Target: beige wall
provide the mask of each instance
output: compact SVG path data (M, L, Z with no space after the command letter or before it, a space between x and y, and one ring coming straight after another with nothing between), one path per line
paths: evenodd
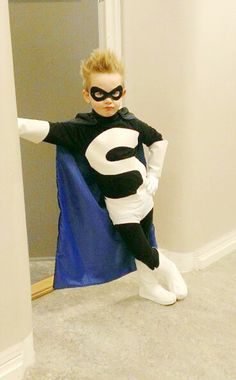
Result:
M127 104L132 111L161 131L169 143L162 180L156 199L156 222L160 246L170 251L181 252L192 252L236 229L236 161L235 157L236 147L236 109L235 104L236 82L236 46L235 42L236 28L236 2L232 0L226 2L209 0L165 0L147 0L144 5L137 6L137 0L122 0L123 38L123 54L125 59L127 75Z
M235 89L236 85L235 62L236 58L234 38L236 31L235 1L229 0L224 5L221 1L173 0L148 0L143 7L134 0L122 0L123 53L127 71L127 105L138 116L158 128L169 141L169 146L163 176L156 200L156 223L160 245L170 251L185 252L193 251L236 229L234 217L236 207L235 160ZM70 117L85 106L81 102L78 68L81 51L85 56L97 43L97 26L93 0L85 0L76 2L10 2L18 112L18 116L56 120ZM23 141L22 150L28 230L29 234L30 254L36 256L42 255L49 256L54 253L57 231L57 207L54 174L54 148L43 144L38 146ZM89 19L94 19L88 30L88 17L81 17L81 10L93 12ZM89 39L81 36L90 32ZM65 96L64 88L69 89Z
M79 73L80 60L88 55L90 51L98 46L97 2L93 0L81 0L79 1L16 1L10 2L10 13L17 101L18 116L22 117L56 121L72 118L78 112L83 112L87 109L81 98L82 85ZM22 140L21 146L26 207L27 224L30 256L53 256L55 252L57 236L58 210L56 195L55 172L55 148L46 144L35 145Z
M0 138L1 142L0 157L0 206L1 224L0 229L1 233L0 246L0 287L1 291L0 296L0 375L4 374L2 365L6 363L5 374L10 364L3 362L12 359L16 359L1 354L11 347L25 340L32 332L30 289L27 240L21 167L19 139L17 127L15 93L13 73L13 67L10 40L10 33L7 1L1 1L0 6L0 32L3 38L0 45L0 96L1 100L0 105ZM15 352L15 356L19 354L19 352Z

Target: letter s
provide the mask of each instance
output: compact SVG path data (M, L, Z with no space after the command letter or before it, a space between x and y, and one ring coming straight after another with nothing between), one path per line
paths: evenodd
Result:
M90 166L94 169L99 173L103 175L115 175L125 173L131 171L139 171L144 181L146 175L146 170L144 165L134 156L114 161L108 161L107 156L108 152L116 148L120 147L124 147L135 148L138 144L138 138L139 134L137 131L129 129L116 127L118 128L112 128L105 131L100 134L91 142L86 151L85 155L89 162Z

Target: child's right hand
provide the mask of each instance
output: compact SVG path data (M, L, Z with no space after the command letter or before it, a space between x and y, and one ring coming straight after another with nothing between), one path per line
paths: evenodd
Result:
M32 142L37 143L39 143L43 141L48 134L49 133L49 129L50 127L48 122L46 121L37 120L21 118L17 118L18 124L18 128L20 137Z

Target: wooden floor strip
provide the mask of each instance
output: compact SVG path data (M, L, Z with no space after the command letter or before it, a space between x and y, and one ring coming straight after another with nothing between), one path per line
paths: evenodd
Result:
M54 290L53 285L54 279L54 275L51 276L40 281L36 283L34 283L31 287L31 296L32 300L34 300L45 295L50 293Z

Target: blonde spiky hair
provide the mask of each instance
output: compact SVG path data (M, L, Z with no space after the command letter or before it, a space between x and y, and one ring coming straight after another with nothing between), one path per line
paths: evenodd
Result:
M84 89L88 90L90 86L90 77L91 73L119 73L124 78L124 67L122 62L118 58L115 53L110 50L106 50L102 51L102 50L97 49L92 51L91 55L86 59L81 62L80 71L83 81L83 85Z

